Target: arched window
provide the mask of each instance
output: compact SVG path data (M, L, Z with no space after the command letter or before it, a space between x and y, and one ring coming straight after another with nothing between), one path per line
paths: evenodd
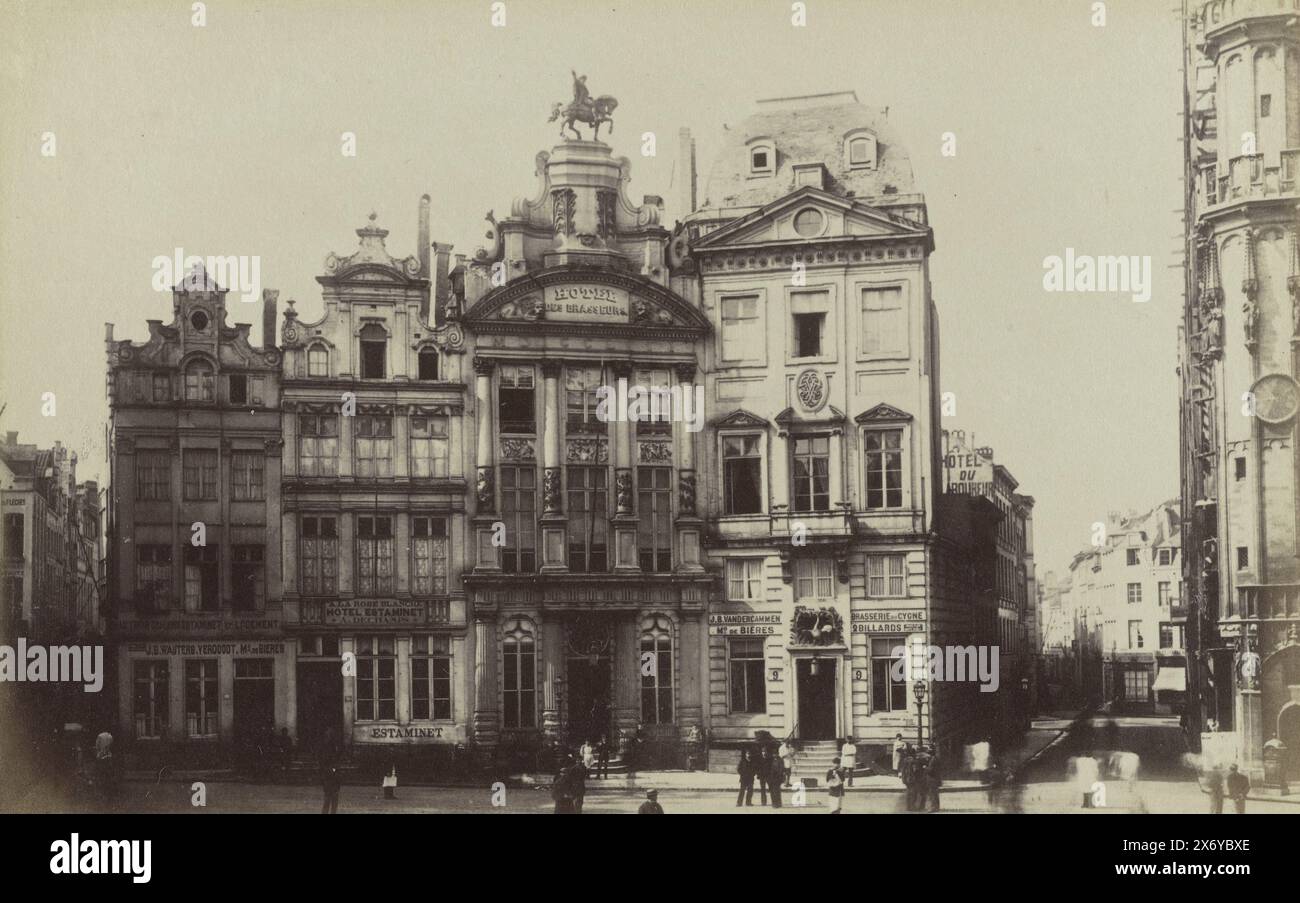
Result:
M308 377L327 377L329 373L329 355L328 350L323 344L314 344L308 350L307 356L308 364Z
M370 379L384 379L386 374L386 355L387 335L383 327L374 322L363 327L360 333L361 378Z
M846 163L850 169L875 169L877 164L877 143L875 137L868 132L862 131L845 136L845 149Z
M751 175L769 175L775 172L776 154L774 146L768 140L749 145L749 166Z
M643 619L640 644L641 682L641 718L644 723L661 724L673 723L674 713L672 635L672 622L662 615L654 615Z
M185 369L185 400L192 401L211 402L214 398L214 381L213 368L209 362L201 360L196 360Z
M432 348L425 348L420 350L418 357L418 379L423 380L435 380L439 379L438 367L439 363L437 351Z
M521 619L508 626L503 642L503 723L505 728L536 728L536 660L535 641L531 624Z

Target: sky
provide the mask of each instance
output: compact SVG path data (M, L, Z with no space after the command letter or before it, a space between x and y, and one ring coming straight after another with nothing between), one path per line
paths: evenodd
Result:
M312 320L320 313L319 276L328 252L350 253L372 210L396 258L414 254L418 196L432 196L432 238L469 255L483 242L485 212L507 216L512 198L535 194L534 156L558 139L549 108L571 98L570 68L587 75L591 91L620 99L610 144L633 161L628 196L663 195L669 225L676 219L676 136L683 125L693 130L702 183L725 125L742 122L759 98L853 89L868 106L885 107L907 146L936 238L930 276L942 326L941 390L956 394L957 413L942 424L974 434L1036 499L1034 536L1039 574L1064 568L1107 512L1147 508L1178 493L1176 331L1180 307L1180 30L1173 0L1112 0L1099 27L1093 0L807 0L805 26L795 26L791 3L772 0L606 3L504 0L505 25L491 2L210 0L200 27L190 2L0 2L0 429L47 446L58 438L80 454L78 477L105 479L104 323L114 322L116 339L147 337L146 318L170 320L170 294L153 291L153 259L175 253L260 255L262 282ZM1044 257L1078 253L1151 257L1151 300L1136 304L1127 293L1053 293L1043 290ZM231 301L230 321L260 325L260 305ZM639 153L646 131L657 138L654 157ZM341 153L344 132L356 135L356 156ZM55 416L41 415L45 392L55 393ZM944 133L955 134L956 155L943 155Z

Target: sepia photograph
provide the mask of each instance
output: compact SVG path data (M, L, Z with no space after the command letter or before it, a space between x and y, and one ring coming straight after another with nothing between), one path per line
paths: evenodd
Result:
M148 882L165 834L284 831L258 815L560 814L1029 816L957 825L1034 852L1047 817L1134 817L1050 823L1094 860L1080 880L1136 874L1236 880L1265 872L1254 836L1287 834L1266 820L1190 830L1186 816L1300 813L1300 0L32 0L2 0L0 45L0 811L12 830L40 824L38 872ZM947 838L953 819L925 819L904 829Z

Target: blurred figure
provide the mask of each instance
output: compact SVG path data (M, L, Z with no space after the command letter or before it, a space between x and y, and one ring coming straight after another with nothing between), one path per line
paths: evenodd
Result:
M1251 787L1251 783L1248 776L1238 770L1238 766L1234 763L1229 768L1229 772L1226 779L1226 793L1233 800L1236 814L1245 814L1247 796Z
M768 771L772 802L772 808L782 808L782 784L785 776L783 763L781 758L769 755L764 758Z
M638 814L664 814L663 808L657 801L657 790L652 789L646 792L646 801L642 803L638 810Z
M939 794L942 783L942 773L940 759L937 749L932 744L926 748L929 759L925 767L924 780L926 811L935 812L940 810Z
M1205 774L1205 784L1208 790L1210 798L1210 814L1222 814L1225 794L1224 779L1221 770L1216 766L1211 766Z
M770 748L764 745L755 757L754 764L755 777L758 784L760 795L760 806L768 806L768 787L771 771L771 765L772 757Z
M1098 783L1099 769L1097 761L1090 756L1080 756L1070 760L1071 765L1075 778L1077 792L1082 796L1082 808L1089 809L1094 808L1093 801L1094 787Z
M841 758L846 775L846 783L850 788L853 784L853 780L854 772L857 766L857 749L852 736L846 736L845 740L841 748Z
M831 769L827 770L826 779L832 815L842 813L845 790L844 785L844 770L841 765L841 757L834 757Z
M907 745L901 733L897 733L892 748L892 770L897 774L901 773L901 767L903 755Z
M792 740L788 739L783 741L778 749L778 755L782 764L782 773L783 777L782 782L784 787L790 787L790 783L794 762L794 749Z
M603 735L600 739L597 748L597 776L601 779L607 779L610 759L610 743L608 735Z

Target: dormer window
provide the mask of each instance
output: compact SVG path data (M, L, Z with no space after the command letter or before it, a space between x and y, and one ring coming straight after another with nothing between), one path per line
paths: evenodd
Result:
M372 323L363 327L360 334L361 368L361 379L381 379L385 378L386 369L385 364L386 354L387 334L382 326Z
M845 138L845 155L846 163L849 169L875 169L877 164L877 145L875 137L871 133L864 131L849 133Z
M311 345L307 353L308 373L309 377L325 377L329 376L328 353L327 348L321 344Z
M425 348L420 351L418 357L418 379L423 380L438 380L438 355L436 350L429 348Z
M214 397L214 381L213 368L208 362L200 360L190 364L185 371L185 399L189 401L212 402Z
M750 175L759 176L771 175L775 172L776 156L774 145L768 141L759 141L750 145L749 150L749 157Z

